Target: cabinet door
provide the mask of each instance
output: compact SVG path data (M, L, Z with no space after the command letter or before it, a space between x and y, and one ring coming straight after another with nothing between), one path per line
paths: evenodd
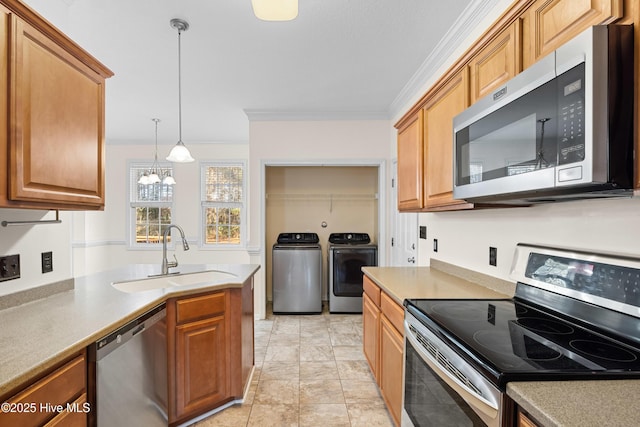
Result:
M201 410L213 408L216 403L228 398L227 351L225 332L225 316L216 317L182 325L176 327L176 362L175 366L176 382L176 420Z
M397 154L398 158L397 163L398 174L397 193L399 210L420 210L423 206L423 189L422 185L423 179L423 112L420 110L398 129L397 144Z
M523 41L524 67L527 67L563 44L590 26L611 22L622 17L623 13L623 0L537 0L529 9L524 16Z
M85 207L89 209L98 209L104 206L104 78L32 26L14 16L12 20L12 48L9 111L9 163L10 167L9 188L9 199L16 201L38 202L49 203L53 206Z
M366 293L363 296L363 315L362 319L363 323L363 351L373 374L378 382L378 369L379 357L378 353L379 349L379 339L380 311Z
M524 413L519 410L518 409L517 427L539 427L537 423L536 423L532 420Z
M382 394L391 415L394 420L396 425L400 426L400 421L402 406L402 390L404 346L403 337L394 327L392 323L382 314L380 324L380 360L379 383Z
M430 98L424 108L425 170L424 178L425 200L426 209L439 208L460 208L473 207L463 201L453 200L453 118L468 106L468 86L467 69L465 68L456 75Z
M470 74L470 104L485 96L520 72L521 55L519 31L521 22L517 20L474 56L469 64Z

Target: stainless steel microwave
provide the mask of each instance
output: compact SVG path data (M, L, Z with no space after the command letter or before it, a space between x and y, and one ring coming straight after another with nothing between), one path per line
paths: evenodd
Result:
M633 28L629 25L608 25L591 27L531 66L491 94L483 98L454 118L454 197L476 203L528 204L549 201L632 195L634 163L633 125L634 121L634 79Z

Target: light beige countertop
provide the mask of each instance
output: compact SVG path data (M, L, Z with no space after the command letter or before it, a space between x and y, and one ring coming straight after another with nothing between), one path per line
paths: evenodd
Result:
M490 299L511 298L512 294L500 292L431 267L363 267L362 271L398 303L402 304L405 298L462 299L468 298L477 299Z
M152 308L164 303L168 298L226 288L241 287L261 266L252 264L220 264L182 265L178 268L183 274L214 270L233 273L237 277L214 284L202 285L177 286L134 293L128 293L115 289L110 283L136 279L145 279L150 274L159 274L159 265L132 265L122 268L75 279L74 288L50 296L13 307L0 310L0 396L24 384L102 337Z
M595 381L560 381L538 382L511 382L507 384L507 394L539 423L546 427L592 427L615 426L640 426L640 409L637 405L636 399L640 396L640 380L599 380Z

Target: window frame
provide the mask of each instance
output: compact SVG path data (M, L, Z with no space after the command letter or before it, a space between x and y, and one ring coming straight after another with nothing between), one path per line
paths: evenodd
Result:
M143 168L148 169L153 165L153 161L145 160L131 160L127 162L127 198L126 202L127 216L127 249L132 250L162 250L163 243L160 240L156 243L138 243L136 237L136 226L137 220L135 207L146 207L171 208L171 223L175 220L175 209L176 205L175 200L175 185L172 191L172 201L132 201L132 191L135 191L133 186L138 184L132 181L132 168ZM172 176L175 176L175 171L171 162L157 162L160 169L171 169ZM168 239L167 247L173 249L175 245L172 239Z
M247 236L246 235L248 229L247 222L247 161L239 159L235 160L230 159L228 160L215 160L201 161L199 165L200 181L200 207L199 240L199 248L205 250L242 250L246 249ZM241 187L242 193L242 198L241 202L211 202L205 200L206 184L206 169L210 167L233 167L231 166L242 167L242 183ZM240 242L236 244L226 243L206 243L206 209L212 207L231 207L232 205L240 208Z

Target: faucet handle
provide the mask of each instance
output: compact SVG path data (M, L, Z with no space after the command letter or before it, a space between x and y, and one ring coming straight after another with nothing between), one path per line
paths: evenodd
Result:
M178 261L174 253L173 255L174 261L168 261L167 263L167 267L169 268L173 268L178 266Z

